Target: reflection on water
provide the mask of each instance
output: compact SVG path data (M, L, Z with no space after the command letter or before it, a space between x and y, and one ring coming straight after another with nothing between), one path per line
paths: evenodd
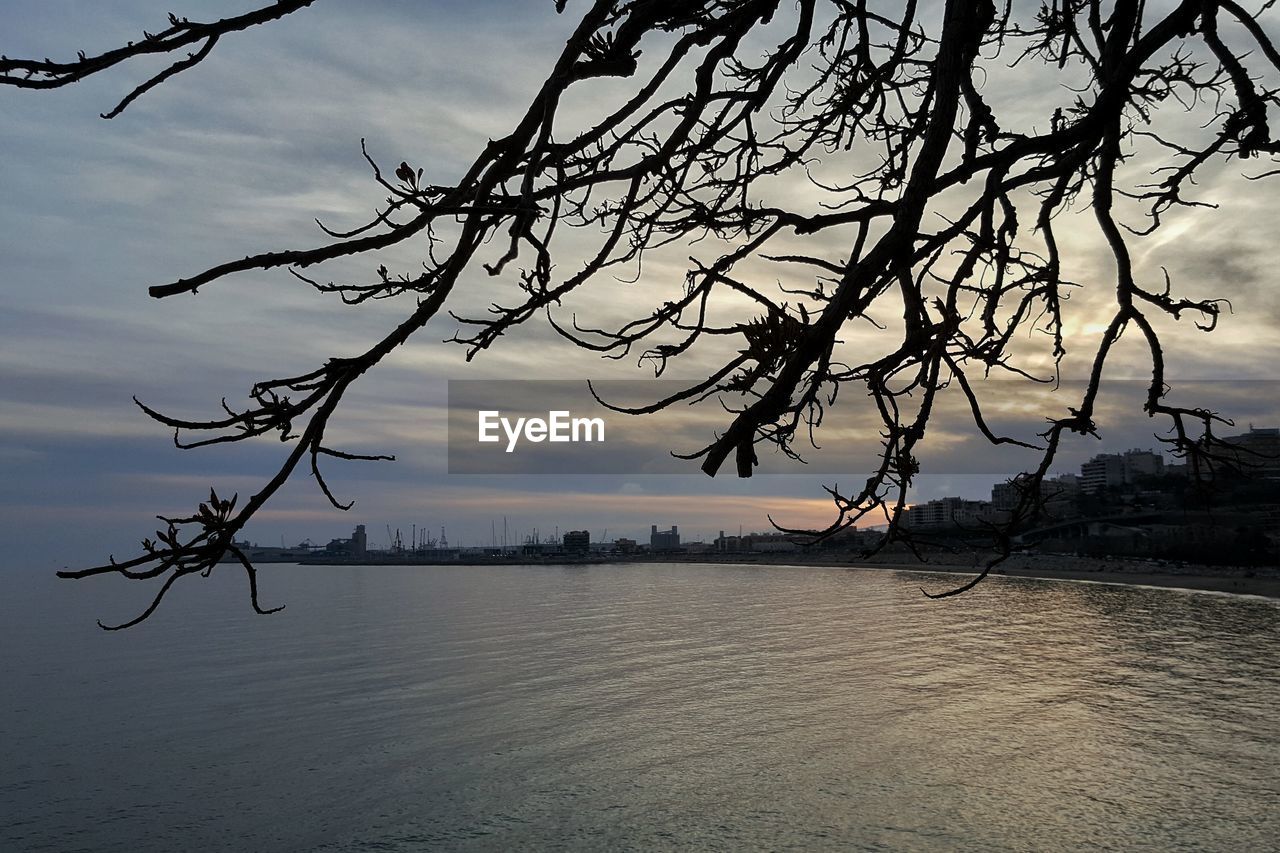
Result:
M181 592L150 623L119 635L102 635L91 623L129 615L138 589L5 577L0 659L0 848L27 850L351 850L570 848L818 849L1266 849L1280 836L1280 602L1166 590L999 578L958 599L927 601L915 573L770 567L652 565L588 567L264 567L263 598L290 606L272 618L247 614L241 579L228 572Z

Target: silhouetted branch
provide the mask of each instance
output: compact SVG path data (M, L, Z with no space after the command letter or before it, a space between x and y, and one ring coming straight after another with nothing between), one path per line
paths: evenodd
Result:
M452 337L474 359L518 325L543 315L564 338L610 359L635 355L658 374L695 351L720 367L663 400L620 410L640 414L715 397L727 407L728 421L705 447L684 455L715 476L732 456L738 476L751 476L763 443L797 459L796 436L810 440L841 393L861 394L879 418L881 454L865 483L850 492L829 488L837 513L821 537L876 518L890 522L878 546L919 539L900 524L939 393L963 394L977 433L990 443L1037 450L1041 461L1018 480L1021 497L1009 523L990 527L996 555L973 580L936 598L969 590L1010 554L1012 532L1043 511L1042 485L1066 435L1096 435L1095 405L1114 345L1127 332L1144 340L1152 374L1143 410L1170 422L1170 449L1199 467L1227 458L1210 411L1169 405L1164 348L1152 317L1191 318L1206 333L1214 328L1225 299L1176 295L1169 275L1151 285L1133 263L1134 250L1171 209L1205 207L1184 194L1208 165L1280 153L1271 129L1278 95L1261 81L1280 68L1280 55L1256 16L1229 0L1185 0L1160 6L1133 0L1053 0L1028 13L986 0L944 0L942 14L926 20L915 2L873 4L865 0L595 0L587 5L543 84L509 133L486 144L461 176L432 176L407 158L388 171L360 144L386 202L365 221L323 230L328 242L309 248L252 254L150 289L155 298L189 293L236 273L284 267L311 286L351 303L409 295L417 301L405 320L355 358L333 359L314 372L255 385L249 406L202 422L143 411L178 432L205 435L180 447L234 442L276 433L292 447L275 477L236 514L136 559L67 576L115 572L142 579L168 575L150 613L174 579L224 555L237 532L307 457L322 494L340 508L320 473L317 458L372 459L325 449L323 432L348 387L443 310L463 328ZM1080 395L1047 417L1040 442L998 434L989 426L981 380L1001 374L1056 386L1069 347L1064 332L1069 289L1087 286L1064 278L1060 218L1071 208L1089 209L1114 265L1111 280L1086 284L1107 290L1112 305ZM3 60L4 82L51 88L131 57L203 42L203 50L139 87L136 96L205 56L219 35L289 13L307 3L281 3L209 26L180 21L141 45L64 65ZM553 313L596 279L643 275L645 257L668 246L692 251L682 293L654 297L652 308L613 326ZM1047 97L1037 120L1019 125L983 88L996 63L1039 69L1073 88L1064 102ZM585 81L600 77L630 82L632 94L599 110L592 126L579 130L559 114ZM464 274L484 271L503 291L480 316L454 316L449 298ZM376 268L365 280L330 282L300 270L357 256ZM399 274L373 258L381 249L419 245L423 265ZM878 331L880 345L841 351L842 335L855 324ZM1155 163L1153 183L1138 183L1122 167L1138 148ZM581 257L567 260L560 248L567 228L591 243ZM794 176L809 193L773 193L779 176ZM1135 205L1142 228L1124 220Z
M0 85L34 89L52 89L75 83L138 56L175 53L189 46L204 42L200 48L136 87L102 118L110 119L120 114L139 96L179 73L192 67L208 56L220 36L276 20L310 5L315 0L279 0L254 11L208 23L196 22L170 14L167 28L155 33L142 31L142 40L92 56L81 50L74 61L60 62L45 58L41 60L15 59L0 55Z

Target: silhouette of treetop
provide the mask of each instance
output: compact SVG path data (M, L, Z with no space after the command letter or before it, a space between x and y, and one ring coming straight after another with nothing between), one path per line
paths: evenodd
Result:
M794 456L797 436L809 439L846 385L869 398L881 421L883 448L876 468L854 493L830 489L837 513L826 535L871 517L892 522L881 544L907 536L897 523L939 392L954 387L967 398L975 430L994 443L1039 448L1040 464L1017 480L1023 498L1009 525L991 528L1002 550L973 581L944 595L969 589L1008 553L1009 531L1040 510L1039 490L1065 434L1093 434L1096 397L1114 345L1126 333L1144 342L1151 374L1143 409L1167 421L1169 449L1200 467L1221 458L1213 411L1170 405L1157 318L1184 319L1212 331L1225 298L1179 294L1167 275L1152 283L1134 272L1133 251L1175 207L1209 206L1189 195L1199 173L1235 159L1274 158L1280 148L1269 125L1280 57L1257 14L1231 0L994 2L987 0L791 0L557 0L554 11L581 17L527 108L458 175L428 174L407 151L395 168L364 155L387 200L373 218L343 231L329 228L315 246L259 252L149 288L157 299L197 292L239 272L280 268L350 303L407 296L404 319L359 355L330 358L310 373L258 382L246 403L205 420L178 419L138 403L149 416L173 428L179 447L238 442L275 433L290 444L286 459L258 492L240 504L214 495L191 516L175 518L132 559L58 574L78 578L112 572L161 584L149 607L122 628L147 618L179 577L208 572L230 552L250 576L252 605L259 610L253 566L233 538L300 466L307 466L332 505L344 509L322 478L321 461L380 458L347 453L326 444L325 429L351 385L453 304L468 275L483 270L509 293L481 316L454 316L456 341L473 357L536 316L577 345L615 359L635 354L659 374L691 352L725 354L718 369L639 413L728 393L742 402L728 411L722 430L690 458L713 476L731 459L738 476L751 476L761 442ZM980 379L1001 374L1052 382L1070 346L1063 324L1072 288L1109 291L1111 317L1091 354L1084 392L1032 442L995 434L984 415ZM145 91L208 58L220 37L299 12L309 2L280 2L208 24L170 16L167 27L124 47L63 62L0 58L0 83L35 89L66 85L148 53L179 57L168 69L136 86L106 117L117 116ZM570 293L639 266L646 253L684 245L692 251L682 294L617 327L594 328L554 310ZM1058 219L1071 208L1088 210L1113 262L1106 281L1068 281ZM566 98L604 77L630 93L595 105L595 119L584 129L560 114ZM1010 106L988 78L1010 79L1010 68L1046 82L1046 95ZM329 260L368 257L371 275L363 280L330 282L312 271ZM421 248L422 265L406 271L388 269L378 251L409 243ZM880 347L844 347L844 339L871 333ZM1138 151L1155 169L1122 169ZM570 231L577 247L569 259L558 253ZM1264 166L1251 179L1276 175Z

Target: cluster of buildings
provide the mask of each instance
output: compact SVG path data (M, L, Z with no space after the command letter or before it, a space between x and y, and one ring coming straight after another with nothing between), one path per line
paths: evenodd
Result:
M1225 460L1211 476L1233 496L1228 511L1215 510L1216 518L1196 518L1181 497L1195 477L1206 473L1191 471L1185 463L1168 463L1157 451L1139 449L1096 455L1082 465L1078 473L1063 473L1043 482L1041 494L1051 532L1042 535L1075 540L1056 544L1066 550L1089 551L1078 540L1090 540L1105 553L1151 553L1162 548L1193 546L1206 550L1243 547L1261 553L1280 548L1280 428L1250 429L1247 433L1223 439ZM304 543L294 548L265 548L247 543L236 543L254 559L276 562L328 558L357 562L411 558L426 562L469 560L508 561L514 559L624 559L638 555L718 555L752 553L785 553L804 549L810 542L779 532L727 535L722 529L712 542L682 542L677 525L663 530L652 524L648 544L627 538L593 542L588 530L572 530L544 540L533 534L521 545L506 545L505 523L502 547L449 548L442 529L439 539L413 537L413 548L405 548L397 530L387 551L370 550L365 525L357 525L349 539L333 539L324 547ZM989 501L949 497L909 506L901 520L908 530L953 534L983 530L983 524L1007 521L1022 501L1024 486L1019 479L994 484ZM847 548L859 544L863 531L847 531L840 540L825 540L824 548Z
M789 552L799 550L803 544L794 537L776 532L727 535L722 529L712 542L681 542L677 526L673 525L669 530L659 530L656 525L651 527L649 553L667 553L678 552L686 554L739 553L745 552L766 553Z
M1045 512L1031 529L1024 530L1016 540L1053 550L1078 553L1165 556L1181 555L1203 562L1227 561L1247 563L1270 560L1280 551L1280 429L1251 429L1247 433L1223 439L1212 467L1193 470L1184 462L1170 464L1157 452L1142 449L1096 455L1082 465L1078 473L1066 473L1044 481L1040 495ZM963 538L965 531L982 532L984 524L1007 522L1023 500L1024 481L1016 479L993 485L990 501L950 497L910 506L902 517L906 529ZM1212 487L1210 503L1196 487L1207 484Z

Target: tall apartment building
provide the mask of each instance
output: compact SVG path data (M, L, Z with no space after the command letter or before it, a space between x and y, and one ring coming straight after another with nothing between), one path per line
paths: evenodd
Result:
M1082 465L1079 486L1084 493L1095 493L1104 489L1133 484L1145 476L1158 476L1164 473L1164 461L1161 455L1148 450L1140 450L1134 449L1121 454L1100 454Z
M567 553L587 553L590 549L590 536L589 531L583 530L579 531L568 531L563 534L562 544L563 550Z
M1226 437L1222 440L1238 449L1236 463L1241 470L1254 476L1270 479L1280 478L1280 428L1255 429L1251 425L1247 433L1237 436Z
M1081 492L1081 477L1068 473L1044 480L1041 486L1040 497L1045 503L1060 513L1065 506L1072 504ZM1016 480L994 484L992 488L991 507L996 513L1009 513L1017 508L1022 499L1020 484Z
M946 497L911 506L907 511L904 520L908 528L945 527L974 522L981 518L986 518L991 510L991 503L954 497Z

